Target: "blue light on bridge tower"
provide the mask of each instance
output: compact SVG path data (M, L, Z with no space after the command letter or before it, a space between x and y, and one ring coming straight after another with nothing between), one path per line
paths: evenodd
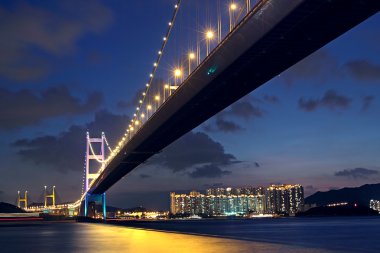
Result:
M102 196L102 207L103 215L103 219L106 220L106 193L103 193Z

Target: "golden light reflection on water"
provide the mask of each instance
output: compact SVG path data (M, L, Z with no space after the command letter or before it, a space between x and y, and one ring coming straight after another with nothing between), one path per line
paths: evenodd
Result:
M258 253L262 252L269 253L279 252L306 253L328 252L325 250L321 251L317 249L309 249L284 245L228 239L217 237L192 235L154 231L99 224L77 224L82 226L78 235L77 239L82 241L84 247L81 250L81 252L163 252L179 252L183 253L204 252L251 252Z

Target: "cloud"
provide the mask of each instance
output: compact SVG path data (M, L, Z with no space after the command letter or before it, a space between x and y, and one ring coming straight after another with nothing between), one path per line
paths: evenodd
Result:
M347 169L340 171L335 172L334 174L335 176L346 177L350 177L356 179L365 179L369 177L369 176L378 175L379 173L379 171L370 169L362 168L355 168L353 169Z
M140 174L139 177L143 179L149 178L152 176L145 174Z
M272 95L264 95L263 98L263 100L269 103L279 103L280 99L276 96Z
M237 102L236 102L226 109L215 116L213 120L211 120L209 124L205 124L204 129L207 132L214 132L218 131L225 132L236 132L245 129L238 124L232 119L241 119L248 120L254 118L260 118L264 116L264 111L259 107L254 105L252 101L248 98L245 98Z
M239 131L243 129L240 125L237 124L232 121L224 119L224 118L219 115L218 117L217 115L215 122L215 126L217 130L217 131L228 132L234 132Z
M0 88L0 117L2 121L0 125L0 130L9 130L39 123L45 119L62 116L83 114L93 111L101 105L103 101L103 97L101 93L97 92L93 92L88 95L87 99L84 103L79 99L73 96L66 87L56 87L54 88L50 88L37 94L29 90L21 90L15 92Z
M362 111L367 111L371 105L373 101L375 98L375 96L369 95L364 97L363 96L362 103Z
M347 62L344 66L348 71L350 75L358 80L363 81L376 81L380 80L380 65L374 63L367 60L355 60Z
M207 134L199 132L190 132L185 135L164 149L163 152L152 159L148 164L155 165L159 165L167 168L174 172L179 172L189 170L196 167L200 168L206 165L221 166L228 166L239 162L234 155L226 153L222 144L211 139Z
M67 1L52 3L53 7L49 10L28 4L24 1L14 1L10 6L6 7L0 5L0 20L2 35L6 40L0 40L0 75L11 80L20 81L33 80L38 79L46 75L50 67L47 55L59 57L74 51L77 41L84 35L88 33L99 33L105 30L113 20L112 11L98 1Z
M300 108L305 111L310 112L315 110L319 107L325 107L329 109L334 110L338 108L342 109L346 109L347 108L351 105L352 99L338 94L336 91L332 90L328 90L321 99L306 99L302 97L299 99L298 104L299 108Z
M260 167L260 164L258 162L254 162L255 167L258 168Z
M96 113L93 121L82 126L74 125L67 130L62 132L56 136L48 135L30 139L20 139L11 144L12 146L17 149L17 153L23 161L29 162L55 170L64 173L68 171L77 171L82 169L85 152L85 141L86 131L89 130L91 136L100 136L101 132L104 131L111 145L116 143L117 139L122 135L129 121L128 116L113 114L107 111L100 111Z
M225 175L228 175L232 173L231 171L225 170L220 169L219 167L214 164L210 164L208 165L203 165L205 166L195 168L195 170L189 173L189 176L192 178L219 178Z

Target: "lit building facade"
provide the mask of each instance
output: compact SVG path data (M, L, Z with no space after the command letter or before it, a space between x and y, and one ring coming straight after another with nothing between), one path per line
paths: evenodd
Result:
M189 195L183 194L170 193L171 201L171 212L174 214L207 215L243 215L248 213L259 214L265 214L265 195L252 194L255 192L247 192L241 191L241 188L217 188L215 189L207 189L206 194L205 195L195 191L191 191ZM240 194L242 193L251 193L249 194Z
M379 212L380 214L380 201L378 200L370 200L370 208Z
M267 203L266 209L268 213L277 214L284 214L293 215L303 210L304 200L304 190L302 186L297 184L298 185L272 185L267 188L265 192L266 200L266 205Z

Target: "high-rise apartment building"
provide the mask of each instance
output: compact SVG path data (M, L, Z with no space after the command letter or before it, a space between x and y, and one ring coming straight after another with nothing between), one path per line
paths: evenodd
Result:
M302 210L304 202L304 191L302 185L272 185L267 188L265 193L267 206L266 206L268 213L279 214L286 214L293 215L298 212Z
M272 185L267 188L260 187L256 188L252 187L229 188L217 188L207 189L205 194L195 191L190 192L190 194L182 194L170 193L171 201L171 213L176 214L184 214L197 215L201 214L206 215L241 215L249 213L254 214L287 214L292 215L302 210L304 199L304 193L301 185Z

